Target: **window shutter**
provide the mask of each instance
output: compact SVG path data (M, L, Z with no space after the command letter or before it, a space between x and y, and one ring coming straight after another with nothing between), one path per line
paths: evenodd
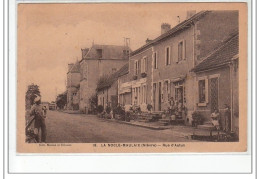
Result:
M196 88L195 90L196 98L196 104L200 103L199 102L199 80L195 80L196 86L195 84Z
M171 49L172 48L168 47L169 51L168 50L168 55L169 59L167 60L170 62L168 62L170 66L171 62Z
M145 60L145 72L147 72L148 66L148 57L146 57Z
M186 58L186 40L183 40L183 52L182 57L183 55L183 60L187 59Z
M165 65L167 65L167 48L165 48Z
M208 103L208 91L209 93L208 84L208 79L205 79L205 96L206 100L205 98L206 103Z
M140 73L141 69L141 60L138 60L138 75Z

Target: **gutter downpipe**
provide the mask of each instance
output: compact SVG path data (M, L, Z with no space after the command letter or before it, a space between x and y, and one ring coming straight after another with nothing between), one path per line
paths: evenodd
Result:
M193 67L192 68L196 67L195 66L195 45L196 31L195 24L192 20L193 28L193 49L192 47L193 52L192 56L193 60L192 58L193 62L191 63L193 63ZM197 90L194 91L196 91L194 95L193 96L193 111L197 110L196 102ZM195 83L193 84L196 88L197 85L196 84L196 75L197 74L193 75L194 79L193 82Z
M232 79L233 73L232 66L233 68L233 64L232 61L229 65L230 71L230 78L231 86L230 90L231 96L231 123L230 126L231 124L230 128L232 128L229 130L233 131L233 80Z
M154 108L155 110L155 104L153 104L153 97L154 99L153 93L154 89L153 88L153 78L154 64L154 54L155 56L154 51L154 46L152 46L152 71L151 69L152 73L151 77L152 75L151 84L151 98L152 110L151 108L152 112ZM157 61L159 60L157 59L156 59Z

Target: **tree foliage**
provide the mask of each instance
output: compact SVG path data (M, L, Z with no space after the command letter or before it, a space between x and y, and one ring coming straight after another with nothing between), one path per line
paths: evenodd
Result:
M89 99L90 108L91 112L95 112L95 111L97 108L98 102L98 98L97 94L93 94Z
M105 76L102 76L98 79L97 86L96 90L98 91L104 88L111 86L111 83L112 85L114 79L112 74L112 76L107 75L103 75Z
M26 105L28 105L28 106L25 107L28 108L29 108L29 104L30 105L33 105L33 102L36 96L36 95L41 96L40 93L39 86L34 84L30 84L32 85L28 85L27 91L26 94Z
M64 108L67 103L67 92L66 92L59 94L56 99L56 102L57 106L61 109L65 109Z

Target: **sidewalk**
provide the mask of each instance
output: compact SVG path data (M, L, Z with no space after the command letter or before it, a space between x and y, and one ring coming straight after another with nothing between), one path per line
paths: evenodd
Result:
M178 136L191 139L191 136L194 135L209 136L210 134L210 130L192 127L193 126L177 125L173 125L161 126L159 122L151 122L133 121L128 122L124 121L120 121L113 119L109 119L109 120L124 124L140 127L146 128L154 130L161 130L165 133L173 133ZM212 131L212 135L217 135L218 133L218 131ZM225 134L225 132L221 131L219 131L219 134Z
M58 110L58 111L70 114L81 114L83 113L78 110Z
M115 122L128 125L145 128L153 130L160 130L164 133L173 133L178 136L191 139L191 135L198 135L209 136L210 134L210 130L192 127L193 126L177 125L171 125L163 126L158 122L146 122L134 120L129 121L131 122L122 121L114 119L99 118L95 115L89 115L94 117L98 118L97 119L106 121ZM216 131L212 131L212 135L216 135L218 132ZM224 132L220 131L219 131L220 134L224 134ZM73 113L75 114L79 114L83 115L85 114L79 113Z

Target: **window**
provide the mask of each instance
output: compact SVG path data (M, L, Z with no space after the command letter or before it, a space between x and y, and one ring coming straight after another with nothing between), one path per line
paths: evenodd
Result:
M146 85L143 85L141 88L141 103L146 103Z
M141 60L138 60L138 75L141 71Z
M141 68L141 73L143 73L147 71L147 57L145 57L142 59Z
M165 61L166 65L170 65L170 47L166 47L165 54Z
M186 52L185 45L185 41L183 40L179 42L178 47L178 61L186 60L185 59L185 54L186 56L185 52L186 54L185 50Z
M102 49L97 49L97 57L98 59L102 58L102 51L103 53Z
M165 81L165 94L166 92L165 96L165 100L168 101L169 95L169 85L168 81Z
M205 103L206 101L206 84L205 80L200 80L198 81L199 89L199 103Z
M136 76L138 73L138 60L136 60L134 64L134 70Z
M154 60L154 69L157 69L158 67L157 54L157 52L154 52L153 58Z
M141 60L136 60L134 64L134 69L135 75L138 75L140 73L141 69Z

